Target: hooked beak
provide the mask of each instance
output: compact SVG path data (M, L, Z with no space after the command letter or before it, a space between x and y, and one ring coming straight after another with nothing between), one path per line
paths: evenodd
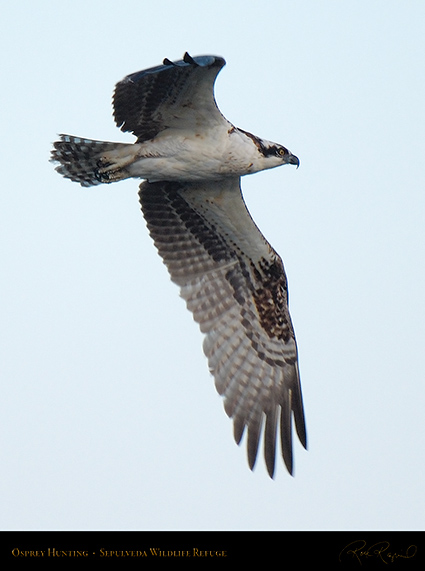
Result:
M299 167L300 163L299 159L295 155L291 154L290 155L288 158L288 163L291 164L296 165L297 169Z

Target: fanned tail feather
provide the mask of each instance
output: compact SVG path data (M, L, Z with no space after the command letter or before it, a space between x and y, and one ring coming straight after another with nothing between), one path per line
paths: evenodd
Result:
M79 183L84 187L87 187L104 183L114 182L128 177L129 173L119 167L111 169L114 164L115 157L119 157L130 145L125 143L108 142L86 139L74 136L62 134L59 141L55 141L51 156L51 162L56 162L61 163L56 167L56 171L65 177Z

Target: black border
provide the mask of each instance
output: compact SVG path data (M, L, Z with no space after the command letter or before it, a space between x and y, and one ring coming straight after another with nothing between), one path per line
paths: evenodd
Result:
M52 565L59 569L65 564L75 568L92 567L94 562L100 571L104 565L122 568L133 564L147 568L154 568L158 565L211 566L221 569L229 564L235 569L242 563L269 565L274 569L297 570L302 565L309 565L308 569L417 569L425 569L425 533L417 531L389 532L382 531L298 532L165 531L35 531L6 531L0 533L0 563L8 565L2 568L9 570L22 565L26 568L32 568L34 564Z

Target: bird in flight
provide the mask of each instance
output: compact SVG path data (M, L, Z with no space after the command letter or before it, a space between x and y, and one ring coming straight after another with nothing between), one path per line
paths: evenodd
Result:
M148 229L156 247L205 337L203 347L218 393L223 396L225 412L233 419L235 440L239 444L246 430L248 462L252 471L256 461L260 438L263 433L265 463L270 477L274 476L278 434L283 459L289 473L293 472L292 435L292 418L301 444L306 448L306 432L299 373L297 347L288 307L288 287L282 260L261 233L248 212L241 193L240 182L242 176L286 164L299 166L299 159L282 145L262 139L231 124L219 111L214 96L214 82L225 62L223 58L215 56L192 57L187 52L181 61L164 60L162 65L128 75L116 85L113 98L114 118L121 131L133 133L137 138L135 143L106 142L65 135L55 142L51 160L60 164L55 169L62 175L86 187L131 178L146 179L140 185L139 196L141 207Z

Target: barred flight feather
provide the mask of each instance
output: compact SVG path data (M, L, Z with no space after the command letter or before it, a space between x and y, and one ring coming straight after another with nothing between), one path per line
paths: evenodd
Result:
M192 183L168 182L141 183L139 194L141 206L150 234L174 281L180 286L182 296L205 336L203 347L218 391L224 398L225 411L234 421L234 437L239 444L246 427L248 431L247 443L248 463L252 470L256 461L260 437L264 424L264 455L269 474L273 477L275 466L277 424L280 417L280 437L282 453L287 468L292 474L292 453L291 420L294 415L297 432L302 443L306 447L306 436L301 393L297 365L297 352L294 334L287 306L286 279L281 261L254 224L244 204L239 187L239 177L219 181Z

